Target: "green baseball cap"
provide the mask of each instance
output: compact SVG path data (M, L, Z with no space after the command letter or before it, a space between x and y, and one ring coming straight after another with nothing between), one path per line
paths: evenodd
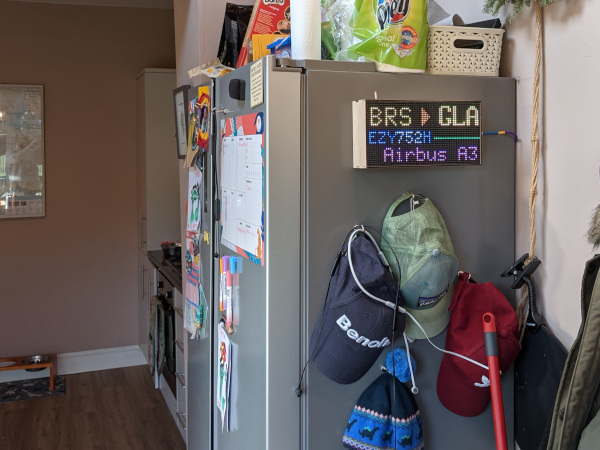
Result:
M421 340L426 337L424 331L429 338L442 332L449 322L450 314L448 310L452 297L458 269L458 262L443 218L433 203L429 198L408 192L402 195L391 205L383 222L381 249L389 263L393 274L400 287L406 310L419 322L423 330L409 317L406 321L405 331L408 337Z

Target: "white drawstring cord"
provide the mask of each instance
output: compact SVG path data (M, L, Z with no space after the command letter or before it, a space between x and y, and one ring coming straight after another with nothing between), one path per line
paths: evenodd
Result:
M463 359L474 364L483 368L487 371L489 371L489 367L477 361L455 352L450 351L437 347L430 339L427 335L420 323L416 320L412 314L407 311L404 313L409 316L414 323L420 328L428 342L435 348L440 351L444 353L452 355Z
M396 305L389 301L384 300L373 295L364 288L357 277L352 263L351 250L351 243L357 233L362 232L372 241L383 263L389 267L387 260L379 248L379 247L371 234L366 231L361 224L360 228L356 228L351 234L348 240L348 259L350 270L357 285L364 294L392 309L396 309ZM398 306L398 311L409 316L412 321L420 328L428 342L436 349L444 353L458 357L489 371L488 366L458 353L442 349L436 346L430 339L421 325L412 314L408 312L405 308ZM414 383L414 378L410 357L408 359L411 372L411 379L413 379L413 389L417 389ZM404 333L407 353L409 355L408 342Z
M357 285L365 295L385 305L394 310L396 309L396 304L379 298L368 292L361 284L357 277L352 263L351 250L351 243L358 232L363 232L371 241L377 250L378 254L381 259L383 264L389 268L389 264L373 237L361 226L360 228L356 228L349 237L348 244L348 259L350 270ZM403 333L404 337L412 385L411 392L416 395L419 391L416 385L413 369L410 357L410 353L408 341L405 333ZM406 313L405 309L399 306L398 309L401 313Z
M382 263L388 267L390 266L387 260L379 248L376 242L372 236L361 226L361 228L356 228L351 234L348 240L348 260L350 269L354 279L358 286L365 295L383 304L392 309L395 309L396 307L395 303L379 298L375 296L366 290L359 281L355 272L353 266L350 248L351 248L351 243L357 233L362 232L371 240L377 250L378 254L382 260ZM405 309L399 306L398 309L401 313L405 313Z
M409 367L411 378L412 385L411 392L416 395L420 391L417 387L415 382L414 373L412 365L408 339L406 333L403 332L403 336L404 338L406 351L407 355L407 359Z

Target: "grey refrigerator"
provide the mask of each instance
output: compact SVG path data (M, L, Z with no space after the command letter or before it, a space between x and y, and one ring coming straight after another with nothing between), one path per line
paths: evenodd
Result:
M367 99L420 102L424 105L467 101L479 104L482 131L515 130L515 80L509 78L378 73L372 64L323 61L298 61L266 57L212 81L212 141L203 162L204 180L203 225L211 239L201 247L202 272L199 279L211 305L207 339L188 342L187 413L188 448L195 450L280 449L322 450L342 449L342 437L355 403L364 390L381 372L379 368L388 348L362 379L349 385L335 384L308 362L310 334L323 307L332 264L347 231L358 223L380 229L385 213L394 200L408 190L431 198L445 219L461 269L472 273L479 282L492 281L509 300L514 301L511 280L499 277L514 261L515 144L510 136L481 136L476 164L424 164L411 166L367 162L367 168L354 168L353 136L362 125L353 121L352 102ZM423 422L425 449L495 449L492 407L473 418L461 417L445 409L436 396L436 382L442 355L424 340L417 340L409 346L417 364L416 381L420 392L415 396ZM223 283L220 262L224 256L243 260L242 269L234 279L235 315L232 322L219 310ZM217 404L221 396L219 330L226 328L231 345L227 424ZM513 400L512 371L504 374L502 387L509 448L513 448ZM445 332L431 340L443 349ZM306 364L301 393L297 390Z

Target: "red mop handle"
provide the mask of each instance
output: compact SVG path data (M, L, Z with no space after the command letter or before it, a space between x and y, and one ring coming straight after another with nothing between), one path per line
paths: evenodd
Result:
M508 450L507 443L505 423L502 393L498 354L498 347L495 318L494 314L488 312L483 315L483 326L485 345L489 372L491 397L496 445L496 450Z

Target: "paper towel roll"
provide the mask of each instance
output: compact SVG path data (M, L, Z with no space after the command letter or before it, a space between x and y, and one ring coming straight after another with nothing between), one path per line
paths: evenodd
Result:
M320 0L290 0L291 32L291 37L292 59L321 59L321 4Z

